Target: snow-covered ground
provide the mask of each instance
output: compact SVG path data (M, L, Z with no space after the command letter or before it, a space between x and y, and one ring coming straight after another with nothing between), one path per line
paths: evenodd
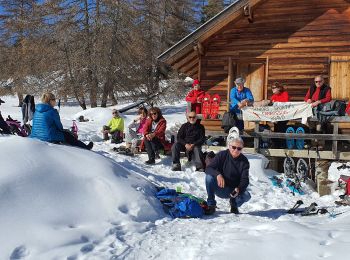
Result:
M161 205L154 197L154 184L171 188L181 187L183 191L205 198L204 173L194 171L194 166L184 165L182 172L171 172L171 158L163 156L154 166L145 166L146 155L131 157L119 155L111 151L112 144L102 141L100 128L111 117L111 108L99 108L82 111L78 106L61 107L60 113L64 126L70 127L73 119L83 115L89 122L78 123L80 140L87 142L94 140L93 152L67 146L50 144L31 139L14 136L0 136L0 259L192 259L243 259L247 260L266 259L270 260L295 259L347 259L348 249L350 245L350 210L346 207L333 207L340 190L329 196L320 197L308 187L304 186L306 194L293 196L288 189L273 187L268 177L277 173L265 168L268 160L259 154L246 154L251 164L249 190L253 198L240 208L241 215L230 215L228 200L218 199L218 211L213 215L198 219L172 219L164 213ZM306 205L315 202L320 206L326 206L330 212L341 214L331 218L329 214L305 217L285 214L285 210L291 207L298 199L302 199ZM162 107L171 134L179 124L185 122L185 103ZM7 103L0 105L0 110L5 118L8 114L20 120L20 111L14 97L2 97ZM350 173L338 170L335 162L330 169L330 175L335 181L340 174ZM135 116L135 111L127 111L124 116L127 125Z

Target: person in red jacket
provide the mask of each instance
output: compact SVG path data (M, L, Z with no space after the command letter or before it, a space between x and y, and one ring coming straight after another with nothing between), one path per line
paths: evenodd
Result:
M317 107L318 105L326 103L331 101L332 97L331 96L331 88L326 84L325 84L323 76L320 75L315 77L314 83L309 89L304 99L305 102L312 104L312 107Z
M271 86L273 94L270 99L271 103L278 102L288 102L290 101L288 92L286 91L285 90L283 85L278 82L276 82Z
M164 148L166 145L165 133L166 127L166 120L162 115L161 110L157 107L152 107L148 113L149 117L148 117L143 130L144 137L143 141L148 155L148 161L144 162L147 164L155 164L156 153L158 153L159 149Z
M271 103L280 102L288 102L290 101L288 92L284 89L284 85L278 82L275 82L271 87L273 95L271 97L270 101ZM287 127L288 121L279 121L275 123L274 124L274 131L284 133ZM285 142L284 139L274 139L273 142L275 148L285 148L284 145Z
M187 95L185 99L191 105L190 109L191 110L186 112L189 112L193 111L197 114L201 114L201 103L203 98L205 94L206 93L202 90L201 89L199 80L195 79L192 84L193 90L190 91Z

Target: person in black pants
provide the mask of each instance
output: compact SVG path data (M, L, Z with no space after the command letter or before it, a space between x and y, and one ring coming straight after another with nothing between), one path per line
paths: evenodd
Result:
M148 113L149 116L145 124L144 131L144 136L143 143L146 149L149 159L144 163L149 164L155 164L155 159L158 152L161 148L165 148L166 142L165 136L166 124L166 120L162 115L161 110L157 107L152 107Z
M7 124L3 118L1 114L1 111L0 113L0 132L2 132L4 134L11 134L11 132ZM1 98L0 101L0 106L3 103L5 103Z
M205 141L205 131L204 126L200 124L200 123L197 119L197 114L193 111L187 114L187 118L188 122L182 125L179 130L177 136L177 141L172 147L172 162L173 160L172 169L174 171L181 171L180 156L180 151L185 151L189 159L193 158L196 167L196 171L204 171L203 160L203 154L201 148Z
M54 143L66 143L70 145L75 146L86 149L91 150L94 144L91 142L87 145L82 142L78 140L67 130L63 129L58 112L54 107L56 104L56 100L55 96L51 93L44 93L42 97L42 103L37 105L34 114L32 131L30 137L32 138L36 138L43 141Z

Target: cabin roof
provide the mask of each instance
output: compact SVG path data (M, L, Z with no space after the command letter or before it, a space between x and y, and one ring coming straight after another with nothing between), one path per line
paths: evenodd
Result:
M198 48L200 48L197 44L201 44L207 40L212 36L220 31L224 27L231 22L239 19L244 17L244 12L243 8L246 6L253 7L264 0L236 0L222 11L205 23L192 32L177 43L164 52L158 56L158 60L162 62L166 63L178 70L190 76L194 76L190 72L193 68L198 67L199 60L197 56ZM186 57L190 57L188 62L191 62L191 66L184 66L187 64L183 64L175 65Z

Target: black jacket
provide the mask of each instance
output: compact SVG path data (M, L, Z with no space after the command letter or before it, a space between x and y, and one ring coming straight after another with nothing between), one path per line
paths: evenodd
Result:
M180 128L177 135L177 142L183 144L183 145L188 144L193 144L197 146L200 146L204 144L205 140L205 131L204 126L197 122L194 125L188 122L184 124L180 127Z
M318 99L319 100L320 100L326 97L327 92L331 89L327 84L323 84L321 87L320 92ZM312 97L316 90L316 85L314 84L310 87L309 91L310 95L309 93L309 99L312 99Z
M237 187L240 189L240 193L244 192L249 184L249 171L250 165L248 159L241 153L237 158L233 158L228 149L227 150L219 152L208 166L205 172L215 177L220 174L224 176L225 182L225 186L231 187L233 189Z

